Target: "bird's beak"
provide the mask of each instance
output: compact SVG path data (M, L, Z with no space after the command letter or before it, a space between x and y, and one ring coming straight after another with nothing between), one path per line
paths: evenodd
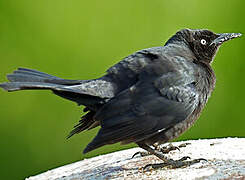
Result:
M219 36L214 40L213 40L211 44L210 45L210 46L214 44L214 45L218 46L222 44L223 42L239 37L243 35L240 33L223 33L221 34L216 34Z

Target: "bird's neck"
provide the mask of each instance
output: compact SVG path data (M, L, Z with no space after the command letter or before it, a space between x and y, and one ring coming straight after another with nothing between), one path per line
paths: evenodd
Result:
M170 43L166 45L165 44L164 50L165 48L165 52L163 53L170 55L170 57L179 56L185 58L185 59L193 62L197 59L196 58L194 54L186 44L181 42L177 42L179 43Z
M216 79L216 78L215 74L212 68L209 63L204 62L200 61L196 63L202 68L202 69L205 73L201 75L199 81L199 86L198 88L202 95L203 95L202 100L204 104L206 103L211 94L215 87Z
M186 44L181 42L176 42L178 43L169 43L164 47L165 51L163 52L171 57L178 56L185 58L185 59L194 63L198 65L203 73L200 73L199 77L199 81L197 89L202 93L205 97L202 98L204 102L205 103L211 94L214 89L216 80L215 74L209 63L205 61L202 61L198 60L194 54Z

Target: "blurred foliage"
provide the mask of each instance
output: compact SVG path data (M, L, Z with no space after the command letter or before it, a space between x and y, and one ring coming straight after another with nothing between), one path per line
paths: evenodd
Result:
M245 32L244 12L245 0L222 1L170 0L127 0L121 1L109 0L105 1L95 0L89 1L69 0L44 0L40 1L26 0L9 0L0 2L0 82L6 81L5 75L20 67L26 67L35 69L65 78L76 79L87 79L99 77L111 66L126 56L140 49L163 45L166 40L178 30L186 27L196 29L208 29L218 32ZM0 156L1 162L0 167L1 179L20 179L43 172L50 169L82 159L134 146L133 144L126 146L113 145L103 147L86 155L82 155L82 150L96 133L98 129L82 133L68 140L64 138L78 121L82 113L82 107L77 107L76 104L60 98L47 91L28 91L9 93L0 90L0 129L1 141ZM221 48L213 64L217 78L216 88L201 117L194 126L177 140L234 136L245 137L245 121L242 112L244 108L244 71L245 63L243 51L245 44L244 37L224 44Z

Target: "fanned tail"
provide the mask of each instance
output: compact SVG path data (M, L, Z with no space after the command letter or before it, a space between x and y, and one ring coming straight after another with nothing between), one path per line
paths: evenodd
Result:
M0 87L6 90L7 91L15 91L29 89L45 89L58 90L62 90L65 86L63 85L72 85L81 84L81 81L77 80L68 80L60 78L35 70L23 68L19 68L11 74L7 75L7 77L10 82L0 84Z
M102 93L102 98L97 90L101 86L98 83L96 91L91 88L98 82L95 80L72 80L64 79L35 70L24 68L19 68L11 74L7 75L8 82L0 84L0 88L4 89L11 92L14 91L34 89L46 89L51 90L57 95L64 98L75 102L79 105L85 105L86 107L83 112L87 112L81 119L79 122L70 133L67 138L69 138L75 134L79 133L87 129L91 129L99 125L99 122L94 120L93 117L97 109L103 104L106 99ZM106 87L111 88L110 82L99 80L99 83L106 84ZM109 89L111 92L113 90Z

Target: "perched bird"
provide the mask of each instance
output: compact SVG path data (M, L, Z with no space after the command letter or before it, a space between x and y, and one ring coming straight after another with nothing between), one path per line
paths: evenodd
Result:
M83 152L86 153L105 145L120 142L123 144L135 143L142 148L166 162L170 164L175 165L181 161L168 159L158 150L152 146L161 144L171 140L179 136L191 126L198 118L213 90L214 90L216 78L213 70L210 65L214 58L216 53L223 42L241 36L241 33L229 33L217 34L207 30L200 30L184 29L179 31L168 40L164 46L150 48L141 50L125 58L117 64L108 69L106 74L100 78L89 80L71 80L63 79L44 73L34 70L21 68L6 76L10 82L0 84L0 87L8 91L13 91L31 89L46 89L51 90L57 95L85 106L84 110L85 114L71 132L68 137L86 130L101 126L97 134L94 138L87 146ZM189 163L181 163L185 165Z

